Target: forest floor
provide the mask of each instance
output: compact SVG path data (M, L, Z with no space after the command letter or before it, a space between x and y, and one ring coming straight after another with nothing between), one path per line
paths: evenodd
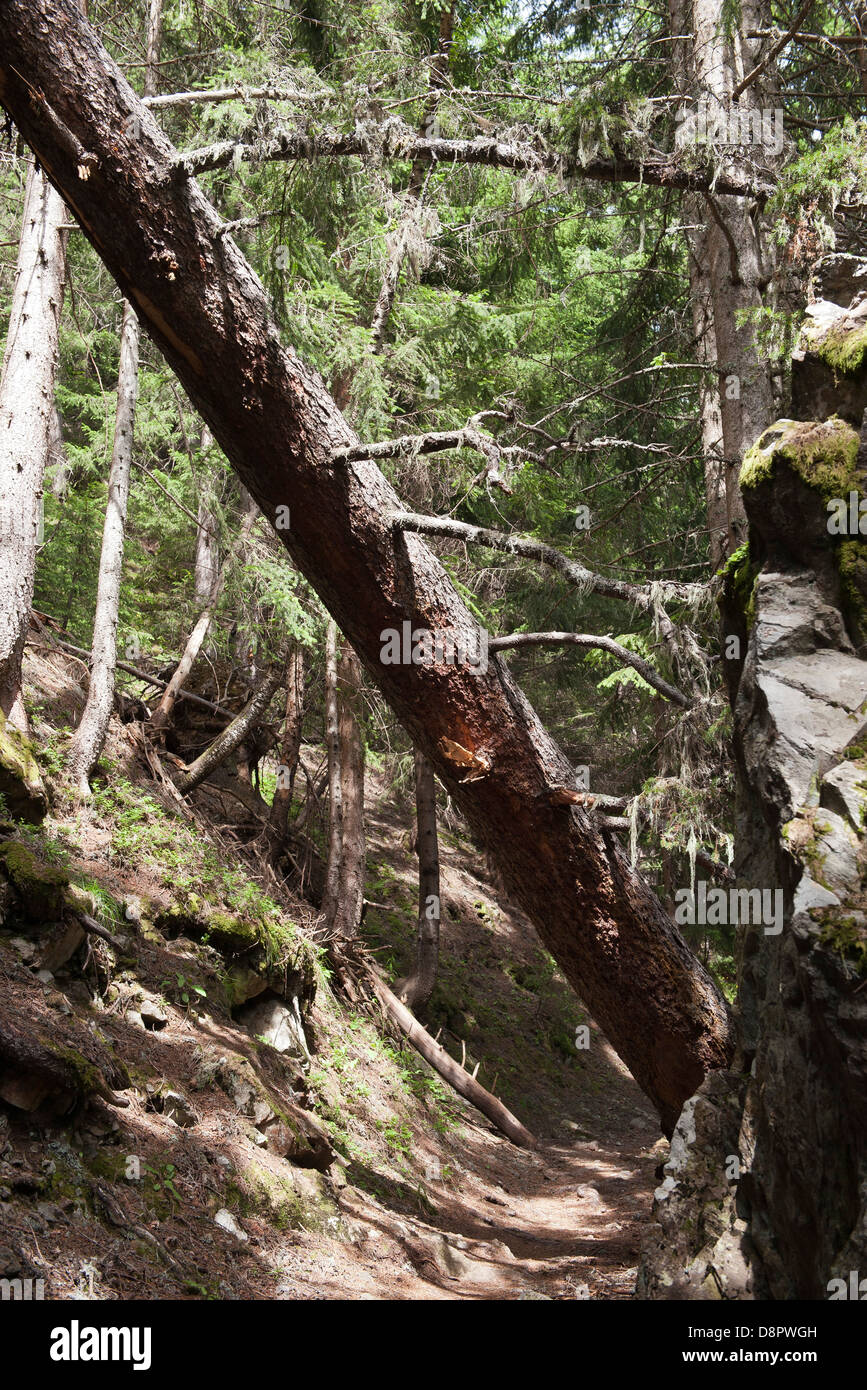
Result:
M42 1031L58 1021L94 1036L130 1074L122 1109L95 1098L69 1116L25 1112L0 1102L0 1277L43 1277L47 1298L398 1299L630 1299L644 1228L649 1219L656 1168L668 1153L651 1107L570 990L521 913L501 896L450 809L445 807L441 838L443 918L441 975L424 1022L536 1134L538 1151L519 1150L441 1082L406 1044L390 1036L373 1009L349 1005L322 977L307 1025L311 1062L276 1051L246 1025L225 988L225 964L208 940L154 929L147 915L120 962L85 951L39 976L40 928L11 911L0 930L0 1001ZM56 808L41 831L16 832L43 864L60 863L106 902L150 904L149 915L170 910L184 860L195 843L125 728L113 721L106 762L106 793L85 811ZM415 857L409 850L410 806L382 775L372 770L367 778L368 900L363 929L367 945L392 983L409 967L415 923ZM64 720L78 701L77 677L69 663L30 659L31 710L47 778L56 773ZM323 1171L293 1163L273 1140L282 1099L307 1111L327 1133L336 1157ZM220 866L224 882L253 902L259 889L240 846L237 858ZM286 896L301 928L313 920L310 906ZM201 800L196 839L212 834ZM589 1048L575 1047L577 1025L589 1027Z

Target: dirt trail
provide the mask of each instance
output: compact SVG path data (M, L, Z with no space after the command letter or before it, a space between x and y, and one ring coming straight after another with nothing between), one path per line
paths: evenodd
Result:
M285 1252L279 1298L332 1298L349 1297L377 1299L627 1299L632 1296L643 1225L647 1219L657 1157L647 1151L657 1135L643 1124L620 1137L624 1147L587 1142L553 1144L536 1154L517 1150L482 1126L466 1125L463 1134L467 1163L451 1191L434 1182L427 1188L437 1211L425 1218L397 1213L368 1194L347 1187L339 1205L353 1234L351 1254L336 1241L328 1248L295 1245Z

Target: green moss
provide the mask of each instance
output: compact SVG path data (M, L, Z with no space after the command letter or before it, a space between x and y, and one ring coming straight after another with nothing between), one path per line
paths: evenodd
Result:
M832 498L847 496L849 490L858 488L856 464L860 435L849 425L835 416L823 423L780 420L762 434L745 456L740 474L740 487L749 490L772 481L776 468L783 464L788 465L807 486L817 491L825 503Z
M98 1067L71 1046L59 1044L41 1036L40 1041L45 1048L61 1059L74 1074L76 1088L81 1097L93 1094L103 1094L106 1090L106 1084Z
M9 725L4 715L0 710L0 790L9 812L17 819L37 824L43 819L47 809L47 802L32 744L24 735Z
M863 539L853 537L840 540L838 555L838 567L841 583L843 604L856 632L867 638L867 573L867 551Z
M867 323L859 327L847 329L841 326L834 326L815 348L817 356L837 374L852 376L857 374L863 369L867 355Z
M47 866L38 861L30 849L17 840L10 840L0 845L0 868L19 895L25 917L33 922L58 921L61 917L68 887L68 875L63 870Z
M262 1214L277 1230L293 1229L322 1230L335 1211L316 1175L307 1172L301 1173L288 1168L283 1172L277 1172L254 1158L226 1187L226 1205L235 1209L242 1215Z
M853 917L836 918L832 916L823 926L820 936L822 945L838 954L840 958L853 964L859 975L867 975L867 929L857 923Z
M760 566L751 558L749 544L745 543L730 555L718 572L718 576L722 579L726 598L743 616L749 630L755 619L755 588Z
M808 487L817 493L824 511L832 500L846 499L851 492L861 493L864 481L856 469L860 435L849 425L835 416L823 423L780 420L763 434L745 457L740 476L740 486L747 492L773 483L777 469L788 468ZM832 537L829 531L828 539L833 545L840 581L843 610L858 641L867 639L867 558L861 537Z

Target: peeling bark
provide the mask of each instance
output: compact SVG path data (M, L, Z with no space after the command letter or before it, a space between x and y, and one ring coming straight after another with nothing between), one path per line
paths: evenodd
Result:
M66 217L63 201L42 172L31 165L28 171L14 291L0 383L0 711L20 732L27 733L27 719L21 696L21 665L32 598L40 525L44 474L55 438L54 385L63 294L67 232L62 227Z

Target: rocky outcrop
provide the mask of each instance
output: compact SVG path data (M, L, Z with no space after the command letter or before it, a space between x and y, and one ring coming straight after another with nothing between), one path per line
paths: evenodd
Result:
M867 492L858 433L841 417L825 421L782 420L763 435L743 464L742 485L750 527L749 546L731 561L724 579L723 631L737 636L728 670L739 783L736 871L739 887L769 892L780 913L772 919L754 915L739 926L738 1052L732 1071L714 1074L684 1108L654 1204L655 1225L644 1253L637 1289L646 1298L825 1299L832 1281L867 1269L867 655L867 540L857 525L858 509ZM830 525L834 499L854 495L846 527Z

